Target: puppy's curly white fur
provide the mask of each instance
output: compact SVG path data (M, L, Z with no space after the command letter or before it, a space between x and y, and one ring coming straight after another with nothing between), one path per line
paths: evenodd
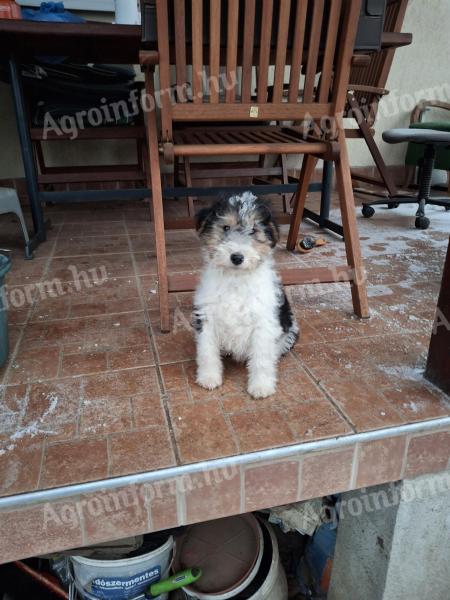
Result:
M197 337L197 383L208 390L221 386L223 379L222 355L230 355L236 360L246 362L248 367L248 392L255 398L267 397L275 393L277 380L277 365L279 357L291 349L299 335L299 328L294 318L287 298L274 267L273 251L279 238L278 228L267 205L248 192L219 201L209 208L202 210L197 216L197 229L204 246L205 264L195 296L193 322Z

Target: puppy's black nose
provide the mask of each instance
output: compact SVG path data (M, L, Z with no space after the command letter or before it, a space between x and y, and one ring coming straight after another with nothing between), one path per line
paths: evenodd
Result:
M242 254L238 253L232 253L230 257L231 262L235 265L239 265L243 263L244 259L244 257Z

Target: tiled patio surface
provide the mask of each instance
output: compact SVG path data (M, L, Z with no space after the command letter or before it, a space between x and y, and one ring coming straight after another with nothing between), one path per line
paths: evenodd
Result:
M7 277L10 330L10 360L0 372L0 496L5 496L154 470L449 416L450 399L422 378L450 228L450 214L429 208L432 225L427 233L414 230L413 206L391 211L380 209L371 221L358 218L368 277L372 319L361 322L352 315L349 285L341 284L290 287L289 294L301 327L300 339L292 352L281 361L277 394L266 400L253 400L246 392L246 368L227 361L224 386L209 393L194 383L194 341L189 325L192 294L171 295L173 331L162 335L158 328L156 261L148 205L137 203L120 203L103 207L69 206L46 209L54 224L46 243L40 246L33 261L23 261L20 236L11 216L0 219L0 246L13 248L14 267ZM121 514L101 520L84 515L80 528L51 532L35 544L29 540L40 538L38 507L0 513L1 529L0 560L69 547L143 531L286 502L447 468L450 454L450 429L437 431L416 437L404 436L348 447L334 452L255 466L198 494L201 485L184 492L183 507L173 495L142 500L146 509L124 526ZM198 268L202 261L195 232L188 230L167 233L169 269L181 272ZM325 234L328 244L307 255L290 254L277 248L277 262L289 266L327 266L343 263L344 247L341 240ZM19 515L28 524L27 543L17 532ZM184 201L170 203L169 212L185 214ZM305 224L302 231L318 231Z

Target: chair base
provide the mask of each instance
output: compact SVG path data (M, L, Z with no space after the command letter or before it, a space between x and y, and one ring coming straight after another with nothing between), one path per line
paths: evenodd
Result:
M366 218L371 218L375 213L373 206L381 206L386 205L388 209L394 209L403 204L418 204L418 209L416 215L415 225L417 229L427 229L431 223L425 215L425 207L428 205L439 206L444 207L446 211L450 210L450 197L432 197L428 199L419 200L417 197L403 197L399 195L399 196L377 200L372 202L362 203L362 215Z

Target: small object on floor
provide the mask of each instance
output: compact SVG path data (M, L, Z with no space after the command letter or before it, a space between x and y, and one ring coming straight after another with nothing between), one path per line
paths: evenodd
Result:
M309 236L307 236L301 240L297 244L297 250L302 253L307 253L316 247L322 246L326 244L326 240L322 238L315 239Z
M147 599L156 598L162 594L170 592L181 588L181 587L189 585L199 580L202 575L202 571L199 567L194 567L177 573L164 580L151 585L146 592L145 596Z

